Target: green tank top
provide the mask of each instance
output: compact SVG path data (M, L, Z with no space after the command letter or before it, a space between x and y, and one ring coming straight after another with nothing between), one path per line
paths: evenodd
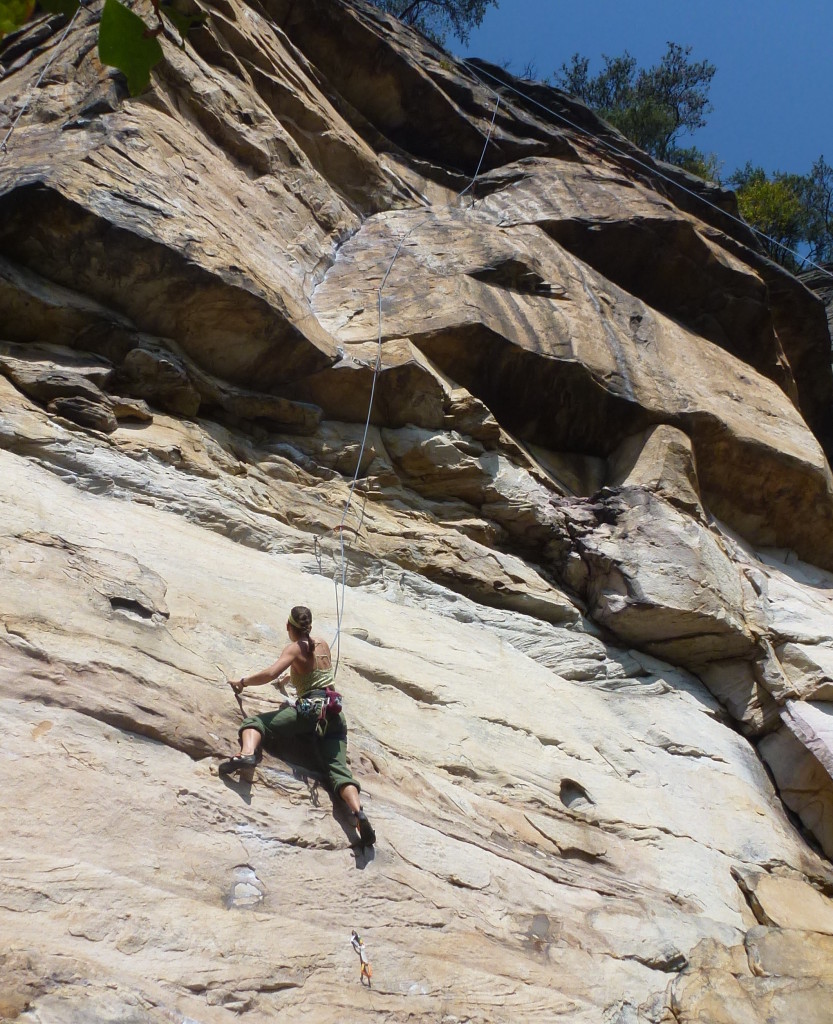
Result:
M297 673L293 667L290 667L290 680L299 698L305 696L308 692L334 685L334 676L332 668L323 669L316 668L305 674Z

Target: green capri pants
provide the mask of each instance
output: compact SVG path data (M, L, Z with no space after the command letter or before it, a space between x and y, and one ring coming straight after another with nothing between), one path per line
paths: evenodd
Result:
M343 713L330 719L327 731L322 738L315 734L316 718L300 714L292 704L277 710L246 718L238 729L241 734L244 729L255 729L260 733L264 741L279 746L282 739L300 736L309 736L312 740L316 756L328 775L329 783L336 794L346 785L353 785L360 791L361 787L352 775L347 765L347 726Z

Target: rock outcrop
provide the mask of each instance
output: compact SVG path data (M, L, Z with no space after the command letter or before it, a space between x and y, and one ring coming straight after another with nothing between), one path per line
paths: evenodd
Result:
M178 0L208 16L181 49L167 38L149 90L138 99L96 58L96 2L73 21L41 17L1 45L0 109L15 126L0 157L0 695L4 808L0 894L0 1018L24 1022L302 1020L554 1021L619 1024L827 1022L833 993L833 482L833 377L824 302L757 250L728 193L647 158L580 104L482 63L461 64L359 0ZM225 680L274 661L287 608L301 600L329 640L343 604L337 681L348 702L351 759L380 839L373 853L351 850L351 827L302 748L268 753L250 781L218 779L217 758L233 750L239 711ZM374 968L372 989L361 988L351 929L364 936ZM269 688L244 694L247 713L279 699Z
M833 263L827 263L801 273L798 277L804 285L818 295L825 304L830 332L833 338Z

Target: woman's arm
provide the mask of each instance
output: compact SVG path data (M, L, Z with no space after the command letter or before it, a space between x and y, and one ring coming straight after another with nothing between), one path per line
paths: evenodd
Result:
M275 679L288 669L300 652L299 644L291 643L285 647L278 660L270 666L251 675L243 677L239 680L230 682L232 689L237 693L241 692L245 687L263 685Z

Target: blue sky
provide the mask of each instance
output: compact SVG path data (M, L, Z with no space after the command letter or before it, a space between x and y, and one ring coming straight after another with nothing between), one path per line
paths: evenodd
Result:
M692 47L692 60L708 59L718 68L709 92L713 108L706 127L680 141L719 155L724 177L749 160L771 172L777 170L806 173L821 153L833 164L833 0L588 0L501 0L498 8L489 10L480 29L472 32L468 47L449 39L446 46L460 56L478 56L498 63L511 62L510 70L520 73L529 60L536 66L539 78L549 75L576 52L591 58L591 74L601 70L601 54L619 55L626 49L644 66L658 62L669 40Z

